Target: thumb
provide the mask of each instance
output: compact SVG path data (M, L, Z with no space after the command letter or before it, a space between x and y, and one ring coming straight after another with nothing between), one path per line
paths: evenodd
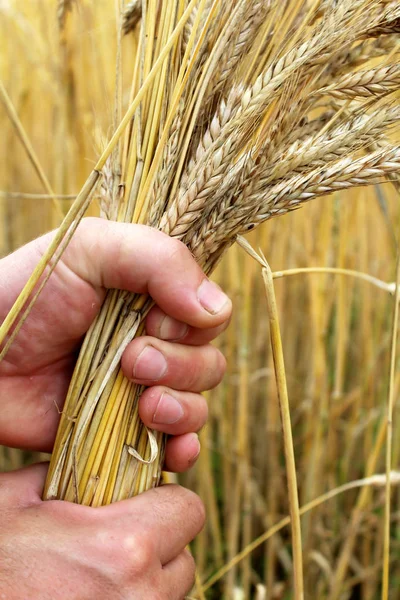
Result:
M3 502L9 503L15 506L25 506L40 503L48 468L48 463L39 463L31 466L7 473L0 474L0 495Z

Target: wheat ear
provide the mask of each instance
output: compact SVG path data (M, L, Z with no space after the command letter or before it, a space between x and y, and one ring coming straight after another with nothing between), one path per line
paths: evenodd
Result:
M400 85L400 63L394 63L387 65L379 66L371 69L363 70L353 73L348 74L338 81L318 91L317 95L329 95L339 99L344 99L362 97L379 96L387 94L399 89Z
M136 26L140 20L142 16L142 4L141 0L133 0L126 5L123 15L123 33L127 34L134 30Z
M275 216L282 215L299 207L299 205L314 198L354 187L368 185L379 182L400 170L400 146L385 145L386 146L366 156L356 159L352 156L340 159L326 166L315 169L306 174L301 174L290 177L272 186L264 186L258 181L247 190L242 190L240 200L236 199L222 211L216 211L203 222L197 232L192 232L190 241L186 240L197 259L203 264L221 247L222 241L236 235L245 233L259 224Z

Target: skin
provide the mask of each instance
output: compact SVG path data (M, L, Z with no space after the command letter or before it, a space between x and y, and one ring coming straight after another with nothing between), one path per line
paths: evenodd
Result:
M181 472L193 465L200 451L197 432L207 421L207 405L200 392L213 388L221 381L225 370L225 359L210 343L228 326L232 303L215 284L209 282L188 251L181 243L147 227L85 218L12 347L0 366L0 444L32 450L51 451L65 395L82 338L99 310L107 289L114 288L150 294L157 304L146 319L146 336L133 341L124 353L122 367L127 378L148 386L140 401L140 415L147 426L169 434L165 469ZM192 587L194 576L194 562L186 547L203 528L205 517L202 501L193 493L178 486L164 486L127 501L96 509L58 501L45 502L41 500L47 466L43 464L0 476L0 599L19 600L30 598L37 600L143 600L182 600ZM4 318L53 236L51 232L0 261L0 319Z

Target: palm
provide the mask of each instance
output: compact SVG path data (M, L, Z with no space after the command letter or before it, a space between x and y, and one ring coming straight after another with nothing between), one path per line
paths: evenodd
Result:
M81 279L64 265L60 264L52 276L4 360L0 364L0 397L7 398L7 403L19 416L18 431L10 431L10 437L0 441L5 444L33 447L42 450L50 450L54 439L55 430L73 368L82 338L88 329L99 308L103 294L103 290L96 290L89 284ZM0 318L4 319L11 307L13 301L32 271L37 257L33 256L30 264L25 258L24 263L12 264L18 256L17 252L2 261L2 290L0 294ZM0 419L0 426L7 417L7 411L3 410ZM24 423L29 427L29 434L25 429Z

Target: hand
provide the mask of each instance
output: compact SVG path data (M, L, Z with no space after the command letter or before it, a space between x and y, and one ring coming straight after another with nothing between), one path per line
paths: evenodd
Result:
M0 476L0 598L14 600L182 600L192 587L194 578L194 561L185 547L200 531L204 523L204 510L200 500L194 493L177 486L164 486L132 499L97 509L60 501L42 502L40 498L46 469L45 465L37 465L21 471Z
M184 245L148 227L109 222L92 218L83 221L6 357L0 364L0 444L40 451L51 451L67 389L81 341L99 310L107 288L117 288L140 293L148 292L158 304L150 313L146 322L147 336L134 340L127 349L121 362L126 377L151 387L143 394L140 403L140 416L148 427L161 430L173 436L168 442L165 468L181 472L193 463L199 451L198 439L194 433L204 425L207 417L207 405L199 392L216 386L224 374L225 360L219 351L208 343L227 327L232 304L218 287L207 279ZM40 257L48 246L53 234L48 234L34 241L0 261L0 320L5 317Z
M167 444L166 469L181 471L193 464L199 452L198 438L194 432L203 426L207 416L207 406L199 392L214 387L221 380L225 367L223 356L208 343L227 327L232 305L218 287L209 282L183 245L148 227L114 223L88 218L81 225L0 368L0 444L49 452L52 448L62 406L81 340L99 310L107 287L151 294L157 304L146 320L146 336L133 341L124 354L122 364L126 377L149 386L140 401L140 414L146 425L173 435ZM7 599L26 597L25 588L34 598L100 598L98 591L108 580L107 598L183 598L193 577L192 562L183 549L203 526L203 509L194 495L177 487L166 487L104 509L92 509L56 502L40 502L45 473L40 465L31 470L0 476L0 505L3 557L2 565L10 565L2 573L9 573L0 586L11 585ZM41 255L50 243L51 233L24 247L0 262L0 317L4 318ZM144 549L135 568L130 559L121 566L121 555L112 553L115 543L124 550L127 537L140 541L139 547ZM22 581L22 564L35 571L39 582L53 581L55 593L47 593L45 585L36 589L31 577ZM162 576L167 571L171 574L169 588L161 586ZM101 523L102 545L94 534ZM180 567L170 571L165 567L175 560ZM70 586L87 585L87 592ZM162 548L164 539L168 541L169 552ZM192 511L193 519L186 519L187 509ZM143 595L144 585L149 586L150 594ZM178 516L173 516L174 507L178 507ZM132 514L141 515L136 522ZM152 559L143 561L144 554ZM185 522L180 521L184 510Z

